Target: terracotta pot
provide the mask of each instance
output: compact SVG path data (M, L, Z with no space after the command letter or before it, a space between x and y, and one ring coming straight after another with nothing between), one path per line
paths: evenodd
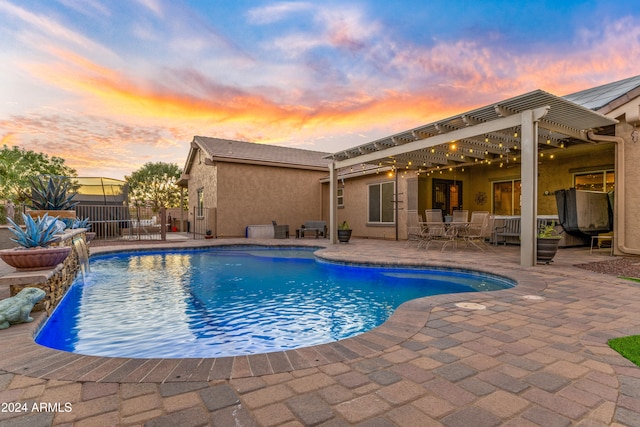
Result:
M96 236L96 232L86 232L86 241L89 242L93 240Z
M52 269L64 261L71 251L71 247L67 246L60 247L54 246L45 248L17 248L0 250L0 258L7 264L19 270L37 270Z
M26 213L34 219L38 217L43 217L45 213L50 217L59 217L60 219L64 218L71 219L76 219L76 210L31 210Z

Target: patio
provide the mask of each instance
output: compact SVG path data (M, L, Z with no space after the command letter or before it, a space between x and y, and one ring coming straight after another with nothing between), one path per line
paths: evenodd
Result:
M589 255L589 248L560 249L553 264L521 267L519 246L501 246L485 252L474 249L416 251L414 246L405 248L405 242L353 239L348 245L332 245L323 239L273 240L228 239L166 242L171 247L236 243L325 245L322 256L330 259L395 264L428 264L471 268L516 278L520 285L509 290L428 297L404 304L386 324L361 336L331 344L266 355L212 359L126 359L74 355L40 347L31 338L42 318L1 331L0 366L0 426L46 425L146 425L151 426L244 425L277 426L281 425L456 426L539 425L640 426L640 369L606 346L609 338L640 333L640 287L637 283L574 267L578 264L612 259L606 249ZM26 410L19 411L8 403L26 403ZM93 253L108 251L113 247L95 247ZM0 289L0 297L6 297L6 289ZM0 264L0 275L7 270Z

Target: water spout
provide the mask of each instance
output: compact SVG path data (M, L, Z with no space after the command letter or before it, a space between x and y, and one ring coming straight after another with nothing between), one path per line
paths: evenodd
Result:
M73 238L72 244L76 251L78 259L78 262L82 276L83 282L86 274L89 272L88 252L86 243L84 239L80 237Z

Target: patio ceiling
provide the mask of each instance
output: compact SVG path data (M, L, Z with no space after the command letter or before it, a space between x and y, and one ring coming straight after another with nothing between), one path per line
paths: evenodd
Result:
M399 169L408 169L426 172L443 167L458 167L507 158L518 161L520 156L520 112L548 107L546 115L538 122L538 146L540 150L565 148L572 144L589 143L587 131L613 125L616 121L575 103L540 90L536 90L513 98L364 144L334 153L325 157L334 161L336 169L368 164Z

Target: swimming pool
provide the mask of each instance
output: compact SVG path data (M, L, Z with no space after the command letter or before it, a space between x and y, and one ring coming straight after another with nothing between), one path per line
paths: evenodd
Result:
M77 280L36 337L36 342L47 347L88 355L142 358L220 357L263 353L320 344L355 336L383 324L400 304L411 299L438 294L503 289L514 286L514 282L500 277L470 272L337 264L316 259L311 248L220 247L212 249L169 251L124 252L91 256L91 271L84 280Z

